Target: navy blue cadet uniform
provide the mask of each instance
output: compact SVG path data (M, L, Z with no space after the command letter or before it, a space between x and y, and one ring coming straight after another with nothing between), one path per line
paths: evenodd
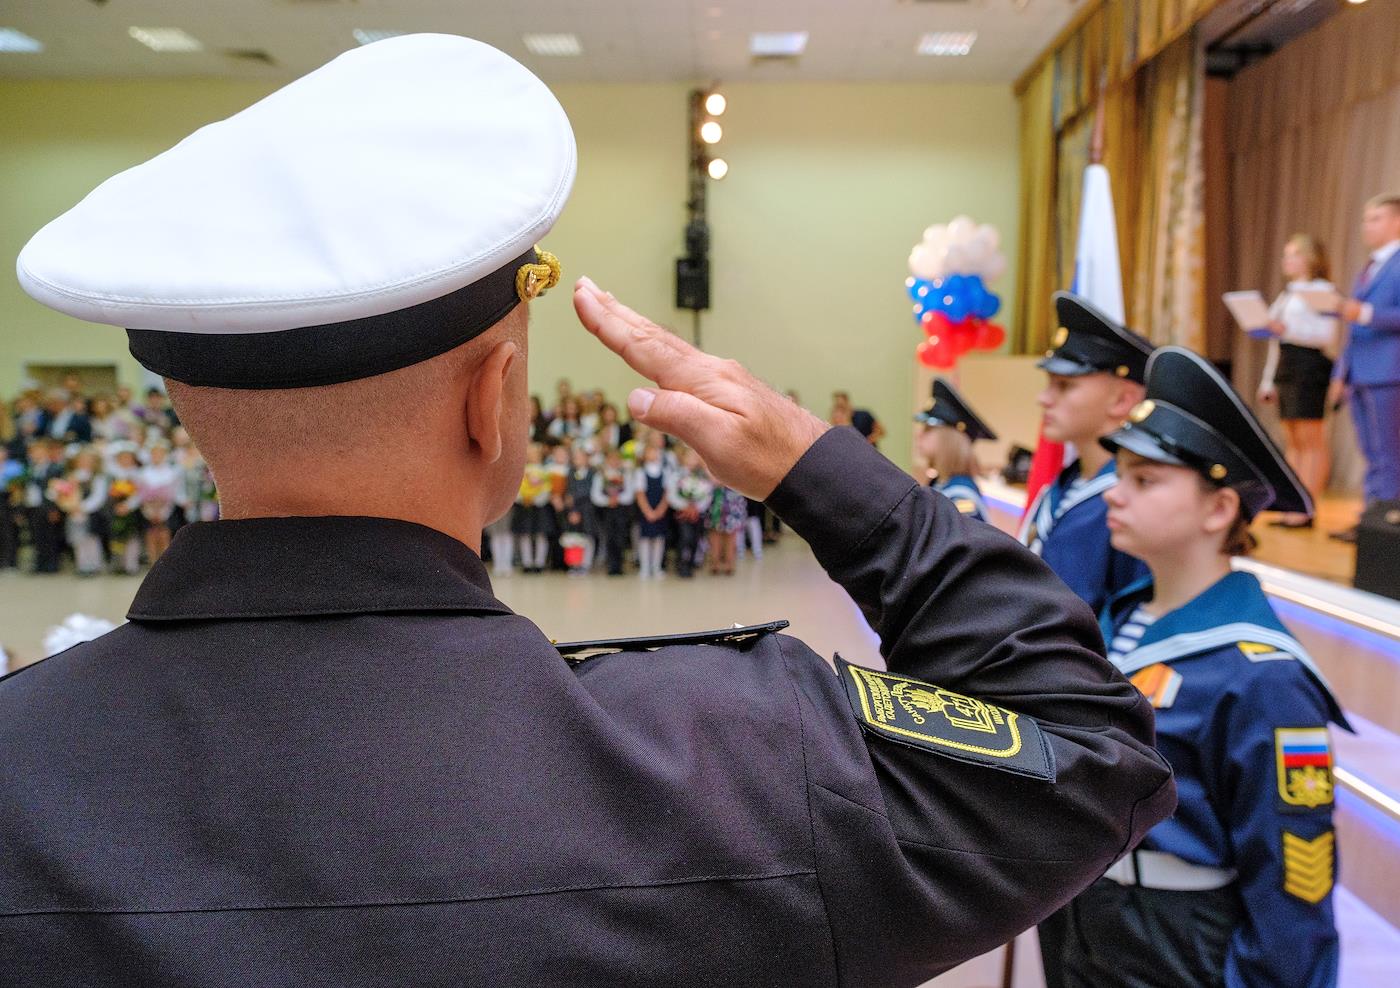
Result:
M832 429L806 453L768 501L863 609L893 675L832 668L797 639L778 634L599 654L571 667L536 626L495 599L478 556L453 538L411 523L371 518L256 519L187 525L144 581L125 626L0 681L0 831L0 984L7 985L685 984L914 985L1011 937L1085 887L1173 807L1170 772L1152 748L1151 707L1101 656L1099 633L1086 609L1024 548L912 481L851 430Z
M1115 464L1110 460L1095 476L1081 479L1078 463L1070 463L1053 482L1041 490L1025 514L1017 537L1051 567L1097 614L1112 595L1146 576L1147 569L1140 561L1112 547L1106 523L1107 508L1101 495L1116 482ZM1053 296L1060 325L1052 348L1037 365L1049 373L1066 377L1103 373L1142 383L1152 347L1147 340L1116 322L1083 299L1064 291Z
M954 429L972 443L981 440L995 441L997 436L976 413L951 383L942 377L936 377L931 386L930 404L914 416L914 421L928 427ZM963 513L984 522L990 522L987 507L975 478L967 473L959 473L945 478L941 477L931 484L932 489L946 497Z
M1223 984L1231 988L1322 988L1336 984L1339 951L1331 895L1336 870L1329 722L1346 726L1342 711L1304 649L1278 620L1254 575L1235 571L1185 606L1155 620L1120 666L1157 707L1157 747L1174 768L1179 800L1176 814L1156 826L1118 870L1131 881L1134 865L1147 883L1155 866L1200 878L1191 889L1174 891L1225 934L1208 940L1212 956L1205 962L1191 951L1169 947L1170 928L1155 927L1150 919L1135 927L1144 942L1125 941L1122 925L1071 937L1067 964L1080 985ZM1072 923L1092 926L1106 915L1123 914L1125 901L1140 898L1131 884L1100 882L1071 906ZM1154 592L1149 582L1125 591L1106 609L1102 623L1108 640Z
M1333 783L1328 723L1350 729L1336 700L1305 650L1277 618L1254 575L1233 571L1188 603L1148 623L1140 637L1118 634L1155 592L1150 578L1116 596L1101 618L1115 661L1157 709L1157 746L1174 768L1179 796L1177 812L1067 909L1072 929L1064 957L1068 984L1079 986L1223 985L1227 988L1327 988L1337 983L1338 943L1331 898L1337 867L1332 815ZM1165 347L1152 357L1146 399L1103 445L1198 471L1213 483L1237 489L1246 519L1265 509L1311 514L1311 499L1270 439L1231 388L1203 358L1180 347Z

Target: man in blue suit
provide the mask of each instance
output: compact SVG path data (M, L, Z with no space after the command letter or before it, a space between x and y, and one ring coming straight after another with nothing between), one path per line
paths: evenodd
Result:
M1363 240L1372 255L1357 281L1353 297L1342 302L1339 313L1349 324L1349 341L1335 367L1329 403L1335 407L1349 391L1356 435L1367 464L1364 487L1366 503L1400 497L1400 194L1375 196L1365 206L1362 227ZM1355 542L1355 527L1332 536L1342 541Z

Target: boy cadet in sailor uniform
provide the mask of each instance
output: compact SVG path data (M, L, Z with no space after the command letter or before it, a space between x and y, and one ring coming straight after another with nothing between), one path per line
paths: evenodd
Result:
M1309 496L1263 428L1209 363L1186 349L1165 346L1149 363L1146 400L1103 445L1117 454L1120 483L1105 495L1115 546L1144 557L1152 576L1118 594L1104 611L1103 627L1112 660L1157 707L1157 745L1176 771L1180 800L1177 812L1069 908L1071 929L1065 959L1070 985L1222 985L1228 988L1323 988L1337 984L1338 946L1331 897L1336 867L1329 723L1349 729L1339 705L1304 649L1276 617L1254 575L1231 571L1230 554L1248 551L1248 522L1263 510L1312 514Z
M930 404L913 418L924 427L917 441L919 452L929 463L936 475L931 488L953 502L960 512L984 522L989 520L986 506L975 478L976 466L973 444L979 440L996 441L996 435L975 413L953 386L942 377L934 379Z
M1110 547L1102 495L1115 481L1113 460L1097 447L1098 438L1114 429L1140 397L1146 364L1153 347L1146 339L1116 323L1085 300L1066 292L1057 292L1054 301L1060 326L1052 348L1038 364L1050 378L1039 400L1044 410L1042 430L1048 440L1075 445L1079 457L1065 468L1055 482L1044 487L1026 513L1017 537L1041 558L1097 613L1112 594L1145 575L1141 562Z
M573 303L585 327L657 386L632 393L632 416L695 447L721 482L769 503L859 604L879 635L889 672L827 662L774 624L709 634L559 646L495 598L477 551L482 528L509 507L521 474L528 427L526 303L558 280L558 261L534 247L562 210L575 170L570 122L545 85L504 54L466 38L416 34L365 45L105 184L34 237L18 261L25 289L61 312L127 327L132 353L166 379L180 415L217 476L225 520L185 526L142 584L124 626L0 681L0 985L535 985L778 984L915 985L1013 935L1086 886L1175 805L1169 769L1152 747L1152 708L1104 659L1093 618L1034 556L915 484L852 430L830 429L738 367L695 350L581 279ZM415 470L383 471L386 448Z

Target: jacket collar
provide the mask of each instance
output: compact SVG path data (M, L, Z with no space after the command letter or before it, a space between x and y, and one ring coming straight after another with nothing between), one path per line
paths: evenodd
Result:
M403 612L447 612L512 613L494 597L484 564L469 547L442 532L406 521L365 517L287 517L196 523L183 527L140 586L127 617L134 621L166 621Z

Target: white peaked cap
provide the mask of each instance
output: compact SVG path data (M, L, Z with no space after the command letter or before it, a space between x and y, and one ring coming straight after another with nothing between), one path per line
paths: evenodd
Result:
M576 149L569 121L551 91L525 67L489 45L459 36L422 34L392 38L352 50L231 117L200 129L171 149L104 182L79 203L38 232L18 256L18 277L26 291L41 303L78 318L128 328L132 353L149 369L187 383L242 388L298 387L369 377L436 356L478 335L558 280L557 261L534 247L559 217L576 173Z

